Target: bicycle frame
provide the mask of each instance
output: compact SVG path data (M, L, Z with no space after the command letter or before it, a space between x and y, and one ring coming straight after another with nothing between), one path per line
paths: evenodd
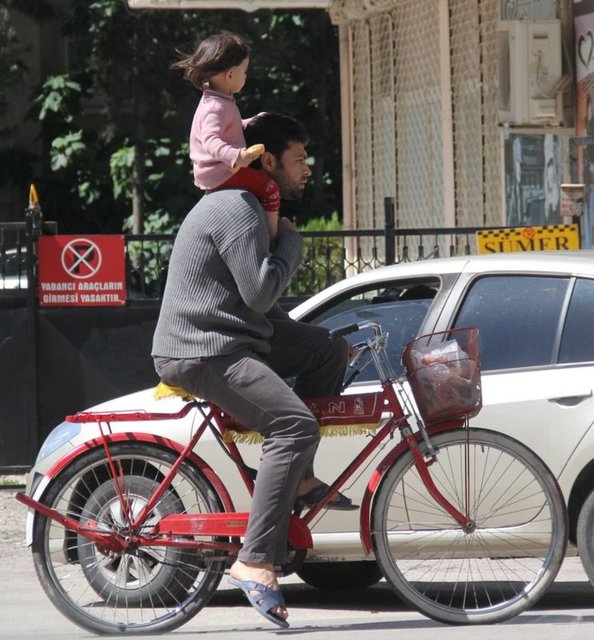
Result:
M240 538L245 534L249 513L236 511L224 486L205 462L193 455L193 450L208 427L224 436L226 431L242 428L227 418L216 407L195 400L187 403L178 413L133 412L109 413L82 412L66 417L67 421L98 424L101 434L93 444L103 447L130 532L137 532L170 485L181 463L187 459L193 460L203 471L210 470L206 477L218 480L213 485L227 511L218 513L182 514L165 515L148 533L125 535L97 531L88 524L65 516L21 492L16 498L29 507L60 523L65 527L94 541L109 551L121 552L132 546L141 545L181 547L237 552L241 546L239 542L216 542L196 540L179 540L180 536L194 536ZM403 438L385 457L371 474L360 510L360 535L365 552L369 555L371 548L370 513L374 495L384 473L394 461L408 449L412 452L416 467L430 495L467 531L473 530L474 524L445 498L434 485L429 469L435 458L424 459L418 444L426 435L412 430L393 383L387 379L379 393L363 394L357 397L373 397L382 411L390 416L365 446L332 483L324 496L301 516L292 515L289 530L289 542L295 550L305 550L314 546L309 526L314 518L381 444L398 430ZM111 456L110 446L117 442L138 441L141 435L135 432L112 434L110 426L111 421L147 421L181 419L193 410L198 410L202 415L202 422L186 445L169 443L179 457L136 518L132 517L123 485L121 470ZM249 493L253 493L253 480L247 470L239 449L233 441L227 442L220 438L221 445L225 447L235 463ZM441 424L428 430L428 435L462 426L463 420ZM351 396L339 396L326 400L326 404L335 407ZM90 448L86 445L69 455L69 460L77 458L83 451L88 452ZM357 423L357 416L349 416L349 421ZM329 418L328 414L321 414L318 419ZM362 416L360 422L368 421L368 416Z

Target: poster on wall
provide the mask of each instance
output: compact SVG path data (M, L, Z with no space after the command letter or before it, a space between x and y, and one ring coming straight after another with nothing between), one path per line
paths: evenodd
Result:
M510 134L506 137L504 146L505 164L506 226L534 226L561 224L560 207L560 185L562 181L561 142L559 136L551 134Z
M594 0L583 0L574 4L573 9L574 17L576 57L576 77L577 83L576 106L577 165L572 180L584 184L584 210L582 220L583 247L593 247L594 225Z

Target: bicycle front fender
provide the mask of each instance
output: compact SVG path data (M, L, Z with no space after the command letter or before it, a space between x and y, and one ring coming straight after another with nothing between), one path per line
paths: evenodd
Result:
M80 457L98 448L103 447L105 441L109 445L124 442L129 442L150 444L162 449L168 449L179 455L185 446L174 440L150 433L138 432L121 432L119 433L109 434L104 437L97 437L83 443L70 451L56 462L39 481L35 483L30 497L38 501L42 501L47 490L54 480L74 461ZM186 458L200 470L211 484L225 510L232 512L236 510L230 494L219 477L209 464L201 457L192 452ZM30 509L26 521L26 543L28 547L32 544L38 514Z
M360 537L362 546L367 557L373 553L373 549L371 529L371 517L374 498L377 491L385 474L401 455L402 455L408 450L408 446L403 439L386 455L375 469L371 475L363 497L360 509ZM458 428L460 423L456 423L455 426L451 423L443 423L428 428L427 432L429 436L456 428ZM422 436L419 431L414 435L418 443L422 440Z

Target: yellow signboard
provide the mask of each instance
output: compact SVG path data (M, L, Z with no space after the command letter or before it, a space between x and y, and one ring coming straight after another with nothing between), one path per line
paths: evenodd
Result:
M579 225L574 224L558 225L527 227L517 227L504 229L477 231L477 245L478 253L485 254L493 253L580 249L580 242Z

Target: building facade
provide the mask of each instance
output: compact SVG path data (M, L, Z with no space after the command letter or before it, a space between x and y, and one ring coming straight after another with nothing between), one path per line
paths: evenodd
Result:
M379 0L375 2L332 1L328 10L340 28L343 98L345 222L349 228L382 226L384 197L394 197L396 227L428 227L524 225L556 224L562 222L560 203L561 184L584 178L570 173L570 146L576 134L574 51L572 7L570 1L436 0Z
M379 228L384 226L386 197L393 199L396 228L562 224L562 184L584 184L585 198L582 220L582 245L591 247L594 215L594 159L594 138L594 83L588 65L594 66L594 0L329 0L127 0L131 9L216 9L307 8L327 11L339 30L343 150L343 220L346 229Z

